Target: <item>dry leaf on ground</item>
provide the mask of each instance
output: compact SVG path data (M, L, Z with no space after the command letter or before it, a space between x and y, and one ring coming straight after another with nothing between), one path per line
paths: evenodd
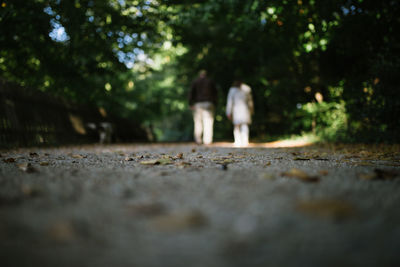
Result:
M173 163L173 161L171 159L167 158L162 158L160 159L155 159L151 160L141 161L140 164L145 165L168 165Z
M8 163L14 163L15 162L15 158L6 158L8 159L3 159L3 162Z
M218 164L225 164L225 165L230 163L234 163L235 161L229 157L224 157L220 158L212 158L211 160Z
M355 207L350 203L345 201L333 199L323 199L321 200L317 200L299 201L296 206L297 210L303 213L317 217L338 220L344 219L355 216L357 212Z
M62 243L67 243L75 240L76 238L76 232L71 222L65 221L57 221L59 222L55 222L53 225L52 224L48 230L48 234L51 239L57 242Z
M317 182L319 181L319 177L317 176L313 176L308 174L302 170L294 168L293 168L288 171L281 173L282 176L286 176L299 179L306 182Z
M180 153L178 154L173 158L176 159L183 159L183 153Z
M175 163L175 167L176 166L179 168L184 168L188 166L191 166L191 163L189 162L177 162L179 163Z
M154 160L149 160L141 161L140 164L145 165L156 165L160 164L160 163L158 159L152 159Z
M25 172L30 173L34 172L37 170L29 163L19 163L21 164L17 164L17 167L21 170Z
M330 173L326 170L320 170L318 173L323 176L325 176L329 174Z
M327 158L323 158L316 156L318 157L314 157L311 159L315 160L324 161L329 161L329 159Z
M42 190L38 188L31 185L26 184L22 184L21 186L21 190L22 194L26 197L34 197L38 196L42 194Z
M41 165L39 166L48 166L49 164L49 162L44 162L46 161L38 163Z
M296 157L292 160L302 161L306 161L310 160L310 158L298 157Z
M267 172L259 174L259 178L261 179L268 180L274 180L276 178L274 174L270 172Z
M193 211L186 213L170 214L156 217L152 224L156 229L163 231L174 231L188 229L198 229L204 227L208 224L208 220L202 212L198 211Z
M81 159L86 157L79 154L70 154L69 156L76 159Z
M160 203L147 203L145 204L141 204L129 205L127 206L128 212L129 213L134 215L151 216L157 216L165 213L166 209L164 205Z
M396 178L400 176L400 172L396 170L388 170L378 169L374 169L374 171L369 173L365 173L359 174L359 178L366 180L391 180Z

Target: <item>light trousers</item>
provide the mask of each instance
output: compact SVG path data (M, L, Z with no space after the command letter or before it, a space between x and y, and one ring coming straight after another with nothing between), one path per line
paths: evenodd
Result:
M213 134L214 112L214 105L210 102L199 102L194 105L193 117L194 119L194 134L195 142L199 144L203 143L204 144L211 144L213 140Z
M233 126L235 127L234 128L233 132L234 136L234 146L239 147L244 147L248 146L249 142L249 129L248 124L237 124Z

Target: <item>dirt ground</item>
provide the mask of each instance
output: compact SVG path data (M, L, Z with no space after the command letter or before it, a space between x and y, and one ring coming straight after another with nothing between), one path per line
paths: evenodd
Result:
M184 266L208 267L223 266L400 266L400 147L385 145L319 145L288 147L292 144L256 144L249 148L234 148L222 143L206 147L188 144L161 144L99 145L53 148L35 148L0 151L0 266L8 267L17 266L94 266L98 267L151 266L175 267Z

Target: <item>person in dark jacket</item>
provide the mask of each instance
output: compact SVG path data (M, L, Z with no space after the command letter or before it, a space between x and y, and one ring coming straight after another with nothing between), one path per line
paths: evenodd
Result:
M193 112L194 126L194 136L196 144L211 144L213 140L213 132L214 114L217 101L217 90L215 84L211 79L207 77L207 73L205 70L201 70L198 77L193 81L189 95L189 105Z

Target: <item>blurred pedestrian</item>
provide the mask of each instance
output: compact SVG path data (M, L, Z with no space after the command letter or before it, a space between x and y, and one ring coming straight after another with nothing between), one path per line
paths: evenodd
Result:
M249 126L251 123L251 117L254 113L254 107L252 95L250 86L243 83L239 80L235 80L232 86L229 91L227 99L226 114L229 120L232 120L234 127L233 133L234 135L234 145L237 147L243 147L248 146L249 142Z
M194 139L197 144L211 144L213 140L213 129L214 117L215 109L217 101L217 90L215 84L211 79L207 77L207 73L205 70L201 70L198 77L193 81L189 95L189 105L193 112L194 126Z

